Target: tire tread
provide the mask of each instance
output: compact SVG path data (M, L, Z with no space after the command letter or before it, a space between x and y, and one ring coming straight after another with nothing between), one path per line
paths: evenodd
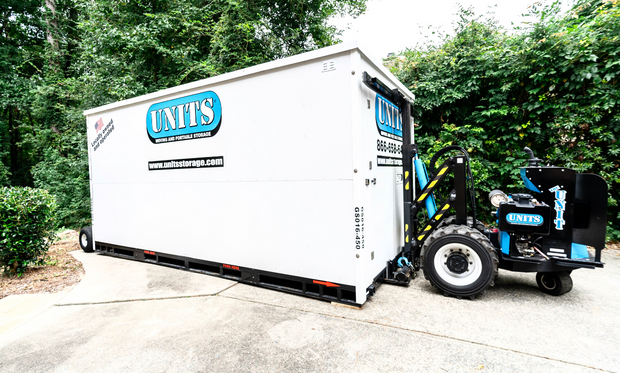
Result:
M490 286L494 286L494 281L498 274L498 267L499 261L495 250L489 239L476 229L462 225L448 225L439 227L428 237L424 243L420 253L420 262L424 275L425 279L429 280L434 287L439 289L443 293L461 298L464 297L468 297L472 298L476 295L483 293ZM439 287L432 279L424 265L425 257L426 252L433 242L448 235L459 235L468 237L478 242L489 254L491 258L493 267L493 278L487 286L471 294L459 294Z

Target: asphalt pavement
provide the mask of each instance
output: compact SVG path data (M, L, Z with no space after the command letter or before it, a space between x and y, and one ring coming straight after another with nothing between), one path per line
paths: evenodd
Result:
M441 295L420 275L407 287L383 285L360 310L205 275L92 253L74 252L74 256L84 264L86 275L70 292L41 298L8 297L0 301L0 321L8 321L0 332L0 372L314 372L510 372L620 372L620 251L603 251L604 269L573 271L574 289L560 298L543 294L537 288L534 274L501 271L495 286L474 300L461 300Z

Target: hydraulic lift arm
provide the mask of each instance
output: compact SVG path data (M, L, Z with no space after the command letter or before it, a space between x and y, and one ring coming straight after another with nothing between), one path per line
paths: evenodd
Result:
M446 213L452 208L456 211L456 224L467 224L467 202L465 197L467 188L466 181L465 156L456 156L448 159L441 165L431 181L425 186L420 195L407 211L410 211L410 219L414 220L418 212L422 207L425 201L432 196L434 191L438 188L442 180L450 173L447 171L454 171L454 187L447 198L440 205L425 227L420 233L416 233L410 240L412 245L417 248L421 247L424 241L434 230L445 217Z

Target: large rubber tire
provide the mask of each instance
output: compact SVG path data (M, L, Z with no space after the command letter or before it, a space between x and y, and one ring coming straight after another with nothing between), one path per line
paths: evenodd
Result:
M572 290L573 284L572 280L568 272L538 272L536 275L536 280L540 290L544 293L551 295L556 296L562 295Z
M81 229L79 236L79 240L80 246L84 252L89 252L89 253L94 251L93 246L92 232L92 228L89 226Z
M438 227L440 227L452 225L456 225L456 217L455 215L451 215L441 221ZM485 228L485 226L481 221L477 220L476 225L476 227L475 227L478 231L483 232ZM473 218L471 217L467 217L467 226L471 228L472 226L473 228Z
M462 225L451 225L436 229L427 239L423 245L420 257L425 278L429 281L444 294L460 298L467 297L472 299L477 295L483 292L490 286L494 285L494 281L498 271L498 261L496 252L488 238L475 229Z

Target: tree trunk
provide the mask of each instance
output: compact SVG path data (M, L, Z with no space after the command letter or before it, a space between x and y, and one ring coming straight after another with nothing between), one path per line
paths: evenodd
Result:
M51 16L46 11L46 15L47 35L47 40L50 44L53 50L53 51L57 52L59 50L58 35L58 25L56 8L56 4L55 0L45 0L45 5L51 11Z
M9 171L11 174L13 179L11 184L15 185L19 178L19 169L18 153L19 151L18 147L19 139L19 132L17 127L15 124L14 112L15 108L10 105L7 107L8 117L8 123L9 145L9 159L10 157Z

